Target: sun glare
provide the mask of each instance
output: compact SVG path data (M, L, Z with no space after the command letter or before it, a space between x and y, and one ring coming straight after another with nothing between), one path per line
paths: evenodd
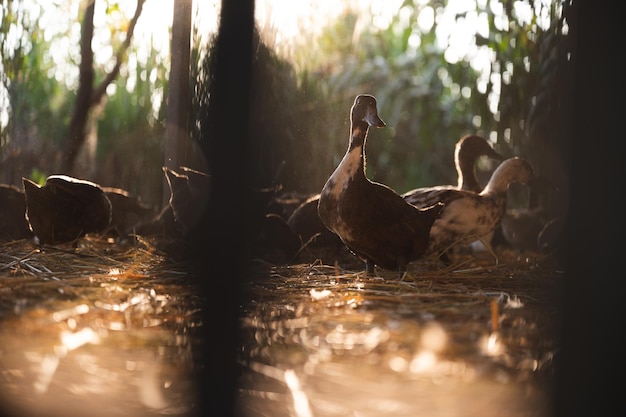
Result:
M371 18L366 23L382 29L389 25L395 15L402 17L402 0L255 0L256 22L268 45L289 56L290 51L310 44L314 49L313 40L331 20L347 10L366 11ZM493 79L491 68L495 53L489 47L476 45L475 33L487 38L489 31L487 12L476 11L487 7L487 0L472 2L461 0L449 0L444 7L433 5L427 0L421 0L422 10L413 24L422 32L428 31L436 24L437 46L442 50L447 61L453 63L465 60L481 75L477 85L479 91L484 92L489 81L493 83L490 106L494 112L499 97L500 79ZM78 70L76 63L80 61L80 26L77 22L80 2L76 0L52 7L43 7L43 0L24 0L20 7L34 11L43 11L39 22L44 28L45 39L50 42L51 51L47 58L51 62L49 76L63 82L71 89L77 88ZM135 30L131 48L136 51L126 64L128 78L133 73L132 67L147 60L151 51L155 51L163 64L169 68L170 52L170 38L175 0L146 0ZM95 62L107 70L111 69L115 61L116 50L111 45L113 36L122 37L125 23L131 19L137 5L136 0L115 3L120 9L106 9L114 2L98 1L94 18L95 30L93 44ZM221 0L194 0L192 18L201 42L217 29ZM515 1L513 5L519 25L527 23L532 19L533 11L527 3ZM499 2L489 2L496 27L503 29L508 28L509 22ZM6 126L8 119L9 98L6 89L0 89L0 126ZM542 7L538 22L539 27L547 27L550 19L547 7ZM408 42L414 48L419 47L421 40L419 33L415 33ZM549 0L534 0L535 8L547 4ZM132 88L137 82L129 79L127 87Z

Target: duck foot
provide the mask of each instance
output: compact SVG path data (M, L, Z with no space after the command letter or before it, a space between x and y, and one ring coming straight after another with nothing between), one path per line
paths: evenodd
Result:
M444 265L446 267L450 266L452 263L450 256L447 251L443 251L439 256L439 259Z

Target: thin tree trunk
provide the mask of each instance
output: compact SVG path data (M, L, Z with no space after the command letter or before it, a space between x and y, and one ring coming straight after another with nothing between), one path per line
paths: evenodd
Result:
M116 55L116 62L113 69L107 74L99 85L94 88L95 73L93 63L93 51L91 47L94 30L93 20L96 0L91 0L86 7L82 25L81 42L81 61L79 65L79 87L72 117L68 131L68 135L63 157L61 171L67 174L73 174L78 155L87 138L87 128L88 118L93 107L100 103L106 92L106 88L117 78L123 58L130 44L137 21L140 16L145 0L138 0L135 13L129 24L125 39Z
M180 165L186 165L188 158L187 151L190 140L188 126L190 102L189 80L190 76L190 48L192 5L192 0L175 0L172 27L171 56L171 66L169 78L169 86L167 106L167 125L165 135L164 166L177 170ZM163 205L167 204L169 196L169 188L164 178L163 193Z
M83 18L81 38L81 61L79 65L79 85L76 100L72 117L68 130L67 145L65 149L61 169L63 173L71 174L80 148L85 141L86 135L86 127L92 100L94 75L93 60L93 51L91 47L91 42L93 37L94 27L93 21L95 6L95 0L88 4Z

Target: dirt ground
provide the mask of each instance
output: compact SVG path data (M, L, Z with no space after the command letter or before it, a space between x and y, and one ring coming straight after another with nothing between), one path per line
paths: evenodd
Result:
M375 276L365 276L361 262L347 252L305 251L289 265L275 265L258 259L251 262L249 279L242 283L242 303L239 309L240 342L237 348L238 385L235 404L240 416L550 416L555 367L559 357L560 293L564 274L550 255L497 250L498 260L459 254L448 268L430 260L413 262L403 280L398 280L395 272L379 270ZM84 238L74 247L52 248L42 251L28 241L4 243L0 255L0 401L12 416L99 415L198 415L196 376L203 365L206 343L202 313L205 305L188 270L145 242L122 245Z

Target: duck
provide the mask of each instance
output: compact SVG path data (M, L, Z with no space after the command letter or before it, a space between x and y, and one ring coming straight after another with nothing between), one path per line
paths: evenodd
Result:
M287 264L296 254L300 248L300 243L298 238L284 218L277 214L273 213L267 213L264 216L254 235L250 251L252 257L258 259L275 264Z
M492 174L487 184L480 193L458 189L442 189L437 192L430 193L429 197L420 201L425 207L441 201L445 206L430 229L430 241L427 255L437 254L444 263L450 263L449 251L454 247L463 244L469 244L475 241L482 241L486 249L495 256L490 243L487 239L500 224L507 208L507 192L511 184L518 183L529 185L535 177L533 168L528 161L520 157L512 157L503 161Z
M199 170L184 166L180 166L177 170L164 166L163 170L170 192L170 197L168 202L174 216L176 222L180 225L183 235L189 234L200 222L208 203L210 183L210 178L208 174Z
M457 173L457 185L442 185L427 187L422 187L407 191L402 196L410 203L419 207L424 205L423 200L430 201L430 193L436 194L445 189L457 189L470 191L478 193L484 188L478 181L475 168L477 159L482 156L486 156L491 159L500 162L506 158L497 152L492 148L487 140L477 135L469 134L462 137L457 142L455 146L454 157L454 162ZM481 241L476 242L472 242L471 247L474 252L484 252L488 250ZM494 235L501 230L497 227L490 235L483 238L483 240L491 242Z
M423 187L412 189L401 196L411 204L420 205L419 199L427 196L429 192L446 188L456 188L479 192L483 189L476 178L475 167L476 160L481 156L486 156L496 160L501 161L505 158L495 151L489 144L487 140L480 136L468 134L457 141L455 148L454 158L458 179L458 185L442 185L430 187ZM310 242L311 246L336 247L343 244L338 236L326 228L319 218L317 210L320 194L318 193L311 196L303 202L292 212L287 221L291 228L299 237L303 243Z
M0 241L20 240L31 237L31 233L25 215L26 205L24 192L17 186L10 184L0 184Z
M154 214L153 208L145 204L126 190L116 187L103 186L102 188L111 204L112 210L112 216L108 231L117 236L123 238L133 231L135 227L145 221Z
M374 274L376 266L389 270L397 270L399 278L403 278L406 272L408 263L418 259L425 253L429 243L430 229L442 210L444 204L437 202L429 207L419 208L406 202L401 195L385 184L372 181L366 177L366 158L365 147L367 135L370 127L382 128L387 125L378 115L376 97L368 94L360 94L355 97L350 114L350 133L348 149L337 167L327 180L321 191L318 203L318 214L321 221L327 228L338 236L349 250L365 262L365 270L367 274Z
M477 178L475 168L477 159L482 156L486 156L499 162L503 161L505 158L491 147L486 139L478 135L468 134L459 139L455 145L454 158L455 167L457 172L457 185L442 185L416 188L408 191L402 194L403 198L410 203L418 206L422 205L421 199L428 199L428 194L432 192L437 192L443 189L453 189L466 190L479 193L478 192L482 191L482 187Z
M512 207L507 209L501 224L502 238L502 244L516 251L522 252L531 251L543 253L550 253L558 244L563 224L562 215L557 208L550 204L551 198L559 192L546 177L538 177L533 180L530 188L531 192L527 194L527 206Z
M25 196L26 206L25 214L30 229L34 234L40 245L49 244L58 244L72 242L89 233L99 233L104 231L109 227L112 217L112 207L109 199L101 187L94 182L65 175L51 175L46 178L45 184L41 186L30 179L22 178Z
M298 238L302 244L309 244L315 247L343 247L343 243L338 235L329 230L320 219L318 212L318 206L321 193L317 193L310 196L294 209L287 219L287 224Z

